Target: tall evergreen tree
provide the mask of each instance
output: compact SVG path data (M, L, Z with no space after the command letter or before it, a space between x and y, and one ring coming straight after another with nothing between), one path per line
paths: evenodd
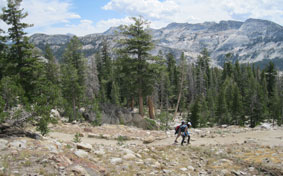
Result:
M86 61L81 52L81 44L77 37L75 35L70 41L64 53L63 58L62 72L63 78L62 77L63 89L63 95L66 101L65 102L65 107L67 112L69 112L70 118L70 120L77 120L79 116L78 115L77 111L86 100L85 101L86 79L86 64L85 66Z
M25 36L27 32L24 32L25 28L31 27L32 25L25 23L21 22L28 14L23 10L25 9L20 9L20 5L22 1L23 0L8 0L8 2L7 6L2 9L3 12L0 17L6 24L10 26L8 30L8 34L9 34L7 38L12 41L12 44L10 48L9 57L9 63L14 66L10 69L12 69L17 73L22 70L21 69L25 63L25 59L27 59L31 56L30 50L32 47L29 43L27 37ZM20 75L23 76L24 72Z
M137 80L137 86L139 101L139 112L142 116L144 115L143 108L143 97L146 96L145 93L145 87L148 86L148 79L147 81L148 76L149 64L148 62L151 58L149 52L153 47L153 43L151 37L151 36L146 29L148 22L141 17L137 18L133 17L134 24L133 24L126 26L125 25L121 27L121 32L126 38L121 40L120 43L124 46L121 52L129 54L132 60L133 59L137 74L136 73L137 78L132 78Z

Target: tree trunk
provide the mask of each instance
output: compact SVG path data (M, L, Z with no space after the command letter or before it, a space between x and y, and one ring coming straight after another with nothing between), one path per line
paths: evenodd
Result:
M155 115L154 106L152 99L152 97L150 96L148 96L148 102L149 112L149 116L151 119L155 119Z
M135 102L133 96L131 99L131 105L130 103L131 107L131 111L133 111L134 110L134 106Z
M183 66L182 72L181 83L179 92L178 99L175 110L173 118L174 120L176 117L180 102L182 94L183 85L184 81L184 67L186 66Z
M76 104L74 96L73 99L73 113L74 119L71 120L76 120L77 119L76 116Z
M143 98L142 93L140 88L139 90L139 114L143 117L144 116L143 107Z

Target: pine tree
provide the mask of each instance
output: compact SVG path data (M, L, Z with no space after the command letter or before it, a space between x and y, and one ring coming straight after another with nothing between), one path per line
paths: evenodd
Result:
M10 26L8 30L8 40L11 40L13 44L11 45L10 50L9 59L11 64L14 63L12 68L10 69L16 69L14 70L17 74L25 64L24 58L25 60L28 56L29 58L31 54L29 51L32 47L29 43L26 36L26 32L24 32L25 28L27 28L33 26L22 22L21 22L28 14L23 10L25 9L20 9L20 5L22 1L23 0L8 0L8 2L7 6L2 9L3 13L0 17L6 24Z
M233 89L233 97L232 112L233 121L234 119L236 123L238 125L244 125L244 123L241 118L243 112L242 111L242 98L240 92L240 91L237 85L235 85Z
M86 62L84 57L82 56L81 51L81 44L77 37L75 35L70 41L65 51L63 56L62 75L63 96L65 99L65 106L66 110L70 116L70 120L77 120L79 117L77 111L80 107L86 100L85 101L86 79L86 68L85 64Z
M101 83L100 81L101 87L101 93L103 94L100 96L105 98L102 98L103 103L104 102L109 102L111 99L111 95L112 89L111 91L113 84L112 85L113 77L113 71L112 60L109 53L108 48L108 44L106 40L105 39L102 43L101 58L101 71L100 75Z
M273 96L274 88L275 90L276 80L276 75L277 75L274 64L271 62L270 61L266 69L265 70L266 75L267 87L269 97L272 97Z
M228 112L226 100L226 94L225 96L226 89L225 85L223 85L220 90L218 97L217 108L216 114L217 116L217 123L220 124L218 125L223 124L227 122L226 118L227 120L227 114Z
M153 47L151 36L145 29L146 25L148 25L148 22L141 17L137 18L133 17L134 22L135 23L130 25L121 27L121 33L127 38L120 40L120 43L124 46L122 50L120 51L123 53L129 54L129 55L134 61L133 63L135 67L137 73L136 76L138 77L132 78L137 80L137 86L139 101L139 112L142 116L144 115L143 108L143 96L147 96L145 94L145 87L149 86L148 80L149 68L149 64L147 61L151 59L149 52Z
M199 124L200 116L200 101L198 97L193 104L192 109L192 113L190 118L192 125L193 128L197 128Z
M56 64L56 60L49 45L46 45L45 52L45 57L48 61L46 65L46 72L47 76L46 74L48 80L52 82L54 84L58 85L59 83L59 67L57 63Z
M9 35L6 38L12 42L11 46L9 48L5 67L6 67L5 71L7 75L18 75L21 86L25 90L25 95L29 101L33 101L34 96L33 95L36 88L36 81L42 65L39 61L37 57L32 55L32 50L33 46L29 42L25 32L24 33L25 28L32 26L28 24L21 22L27 15L27 13L24 13L24 9L20 9L21 0L8 0L7 7L2 9L3 13L1 14L1 18L5 23L9 25L8 32Z
M176 60L173 55L174 54L170 53L166 55L167 59L167 70L169 78L170 83L169 92L169 100L170 106L174 106L177 102L178 86L178 75L177 71Z

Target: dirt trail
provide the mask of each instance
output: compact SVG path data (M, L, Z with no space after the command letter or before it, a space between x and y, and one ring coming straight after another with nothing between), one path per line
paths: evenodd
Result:
M209 137L200 137L196 135L192 134L191 141L191 145L194 146L208 145L213 144L213 145L218 144L224 145L229 144L233 144L237 143L240 144L245 142L252 142L257 143L261 145L278 146L283 146L283 129L272 130L252 131L248 131L243 133L233 134L225 134L225 136L217 136L213 138ZM117 144L117 140L113 140L96 138L92 138L82 137L81 140L86 143L92 144L115 145ZM74 134L68 134L60 132L52 132L48 135L55 139L61 140L65 142L71 142L74 138ZM172 145L175 137L169 137L162 140L157 140L152 143L147 145L153 146L160 145ZM141 145L144 143L140 140L129 140L124 142L127 144L132 144ZM180 144L181 138L178 139Z
M246 141L251 141L257 143L261 145L280 146L283 146L283 130L281 129L279 130L259 131L249 131L244 133L234 134L228 134L225 136L218 136L214 138L205 137L201 138L202 137L195 137L193 134L191 137L191 145L196 146L214 144L222 144L220 145L239 143L243 143ZM175 138L169 138L162 140L153 142L151 145L167 145L173 142ZM181 138L178 139L178 140L180 144Z

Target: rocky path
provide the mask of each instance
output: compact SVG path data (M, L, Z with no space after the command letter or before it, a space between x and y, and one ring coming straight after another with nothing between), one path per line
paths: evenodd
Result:
M252 129L233 126L222 128L213 128L191 129L192 139L191 144L182 146L173 144L175 138L174 131L162 132L164 131L149 131L121 125L104 125L100 127L93 127L87 124L72 124L64 123L51 127L52 132L48 136L38 140L22 137L0 139L0 175L46 175L101 176L99 175L108 176L116 175L127 176L142 176L155 175L174 176L178 175L183 176L199 176L218 175L222 176L233 175L237 176L268 175L283 175L283 128L260 128ZM80 143L74 141L74 135L79 133L81 141Z
M247 142L253 142L261 145L270 146L283 146L283 127L275 130L256 130L244 132L231 131L231 133L227 133L219 134L221 132L216 131L216 134L212 135L207 135L207 131L200 132L200 130L194 131L191 135L191 145L193 146L214 145L218 144L222 145L237 144L241 144ZM90 139L86 134L83 135L85 136L81 138L82 142L92 144L115 145L117 144L117 139L107 139L107 137L104 138L103 136L99 135ZM147 145L154 146L172 145L175 139L174 131L169 131L171 132L167 132L163 139L158 140L154 140L153 142ZM74 138L74 134L68 134L61 132L52 132L49 134L52 138L66 142L71 142ZM133 140L129 140L123 141L127 144L143 145L143 139L134 139ZM164 132L158 132L163 135L164 135ZM180 144L181 137L178 139ZM128 135L132 138L133 136Z

